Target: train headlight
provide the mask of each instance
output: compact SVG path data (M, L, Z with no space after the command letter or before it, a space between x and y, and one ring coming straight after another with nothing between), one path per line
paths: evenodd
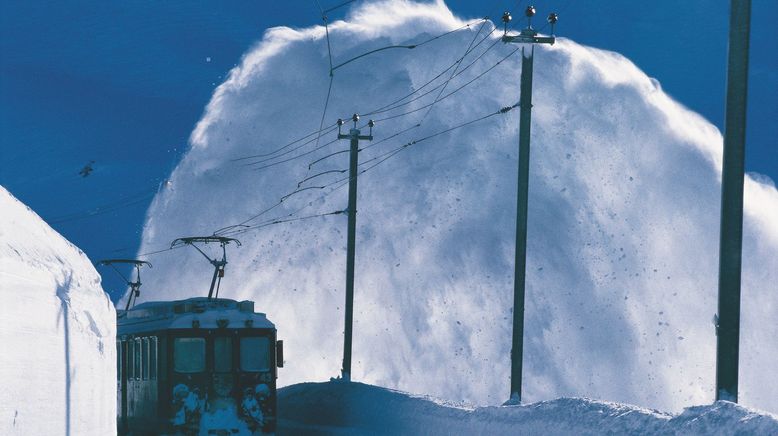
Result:
M174 401L183 401L189 394L189 387L184 384L177 384L173 389L173 397Z
M271 393L270 389L268 385L263 383L264 384L260 384L255 387L255 396L259 399L265 399L269 398Z

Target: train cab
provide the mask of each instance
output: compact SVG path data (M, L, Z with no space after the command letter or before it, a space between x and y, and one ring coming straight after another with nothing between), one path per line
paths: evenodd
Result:
M118 312L117 351L117 409L119 434L190 435L252 435L274 433L277 419L277 403L276 390L277 368L283 366L283 342L277 340L275 325L262 313L254 312L254 302L215 298L191 298L186 300L142 303L130 309Z

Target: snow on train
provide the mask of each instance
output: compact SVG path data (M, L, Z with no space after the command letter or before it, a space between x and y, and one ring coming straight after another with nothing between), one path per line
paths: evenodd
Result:
M283 342L278 340L276 327L263 313L255 312L253 302L218 298L218 288L226 263L226 245L237 240L230 238L210 236L176 239L172 245L192 245L211 262L215 269L208 296L175 301L147 302L131 307L132 298L139 296L140 268L149 263L130 259L105 260L101 264L129 263L135 266L137 281L129 282L130 292L125 310L117 310L117 422L119 434L132 435L253 435L274 433L277 419L277 368L283 366ZM218 243L224 252L221 260L211 259L198 244Z

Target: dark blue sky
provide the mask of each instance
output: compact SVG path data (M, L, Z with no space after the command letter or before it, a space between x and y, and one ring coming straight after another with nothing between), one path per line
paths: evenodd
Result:
M214 1L50 2L13 0L0 2L0 183L94 259L135 256L147 207L159 184L163 182L187 147L187 139L216 86L269 26L307 26L322 23L316 1ZM723 122L726 56L729 4L704 0L633 2L549 0L534 3L541 18L554 9L561 14L556 33L581 43L620 52L661 83L666 92L722 129ZM753 0L746 169L778 179L778 27L778 3L772 0ZM518 18L526 2L458 0L447 2L456 13L469 18L488 15L497 21L503 9L511 9ZM120 282L104 272L106 290L113 293L123 289ZM77 174L90 160L95 171L86 178ZM330 14L332 20L344 17L345 7ZM342 0L320 0L325 8L339 4Z

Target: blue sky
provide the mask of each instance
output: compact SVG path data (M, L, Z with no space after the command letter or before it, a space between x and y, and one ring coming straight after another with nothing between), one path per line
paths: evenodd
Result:
M187 147L187 139L216 86L269 26L307 26L322 23L315 0L280 2L239 1L227 2L184 1L74 2L5 1L0 8L0 183L94 259L134 256L138 245L146 209L158 185L164 181ZM721 128L723 119L728 15L726 2L690 1L619 2L560 0L535 3L541 18L554 9L561 14L556 33L588 45L621 52L658 81L668 93ZM746 171L763 173L778 181L778 156L775 139L778 135L778 42L778 3L766 0L753 1ZM511 9L517 18L527 2L500 2L450 1L453 12L466 17L490 16L497 21L503 9ZM120 291L120 283L105 273L107 292ZM90 160L95 171L86 178L77 174ZM346 7L331 13L331 19L343 18ZM341 2L320 0L325 8Z

